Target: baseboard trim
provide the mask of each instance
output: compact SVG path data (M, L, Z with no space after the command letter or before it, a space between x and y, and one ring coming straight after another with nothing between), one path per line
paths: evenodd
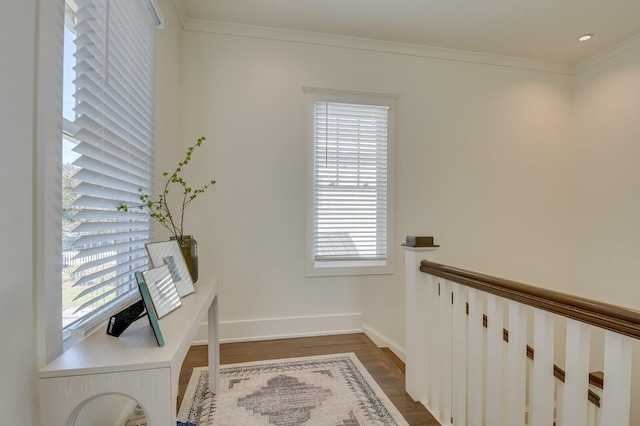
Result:
M387 347L399 358L404 362L406 362L406 353L405 348L396 342L390 339L377 330L365 323L362 323L362 331L379 347Z
M349 314L327 315L296 317L276 318L253 320L227 321L220 322L219 328L220 336L220 343L230 343L250 341L270 340L291 338L323 336L364 332L378 347L387 347L404 362L406 362L406 355L404 347L369 325L362 322L362 314L358 313ZM192 345L204 345L208 344L207 333L207 323L202 323Z
M262 319L255 320L223 321L219 323L220 343L226 343L279 339L355 333L363 332L362 325L362 314L358 313L348 314L311 316ZM207 344L207 324L203 323L200 327L192 345Z

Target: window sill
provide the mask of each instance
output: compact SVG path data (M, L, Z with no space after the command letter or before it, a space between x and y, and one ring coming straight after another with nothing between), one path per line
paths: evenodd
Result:
M392 267L388 261L325 261L323 262L311 262L307 267L305 277L344 276L375 275L393 274Z

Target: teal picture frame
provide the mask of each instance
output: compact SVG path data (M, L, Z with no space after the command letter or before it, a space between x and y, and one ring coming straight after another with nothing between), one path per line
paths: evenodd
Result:
M147 284L142 273L138 271L135 274L135 276L142 299L146 310L150 325L152 329L156 339L158 346L163 347L165 344L161 331L155 309L153 305Z

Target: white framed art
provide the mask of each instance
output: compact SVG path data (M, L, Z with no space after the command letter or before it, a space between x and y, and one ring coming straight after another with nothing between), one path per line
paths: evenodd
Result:
M181 306L181 300L167 265L164 265L142 272L143 278L149 293L149 295L158 318L159 319L165 316L174 310Z
M170 241L151 243L145 245L153 266L156 267L163 265L167 265L173 281L180 297L183 297L194 292L195 290L193 282L179 245L175 239Z

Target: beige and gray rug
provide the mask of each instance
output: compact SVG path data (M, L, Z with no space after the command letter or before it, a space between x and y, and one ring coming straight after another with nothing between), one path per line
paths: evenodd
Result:
M206 368L195 368L191 378L178 415L180 421L194 423L199 426L252 426L257 425L298 426L375 426L409 426L353 353L286 359L226 365L220 366L220 393L214 396L210 393L208 386L208 372Z

